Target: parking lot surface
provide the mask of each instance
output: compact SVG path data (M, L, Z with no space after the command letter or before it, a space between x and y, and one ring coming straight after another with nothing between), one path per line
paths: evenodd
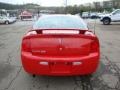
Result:
M98 37L99 37L101 48L101 58L99 67L96 73L94 73L92 77L87 76L83 76L65 77L61 77L41 76L36 76L35 78L28 74L24 71L21 64L20 53L20 49L22 37L31 27L33 23L32 21L19 21L13 24L7 25L0 25L0 90L120 90L120 23L113 23L110 25L103 25L97 19L95 27L95 32ZM85 20L88 24L90 29L93 30L94 28L95 21L93 20Z

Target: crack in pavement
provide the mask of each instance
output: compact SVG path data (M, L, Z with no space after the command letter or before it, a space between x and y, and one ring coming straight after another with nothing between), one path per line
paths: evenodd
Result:
M102 61L103 65L102 65L100 70L99 70L94 74L91 76L80 76L73 78L76 86L74 89L74 90L78 90L76 89L78 88L82 90L120 90L120 69L116 64L109 60L109 58L105 55L103 55L105 60ZM111 79L112 77L113 81ZM111 82L108 82L109 81ZM110 84L111 83L113 84Z
M33 80L32 84L29 90L31 90L35 88L35 89L40 90L44 87L40 85L39 84L38 82L36 85L36 81L39 81L37 82L41 81L39 77L36 77L37 80ZM45 83L44 88L49 89L50 85L50 78L49 77L45 77L48 79L45 79ZM34 79L34 78L33 77L33 79Z
M13 52L17 51L17 53L20 49L20 47L18 47L18 48L13 50L10 52L9 52L7 56L8 56L7 59L6 63L11 64L10 62L12 61L13 54L12 56Z
M97 89L98 90L120 90L120 70L118 66L110 60L109 59L106 55L103 55L105 59L102 61L105 67L100 76L99 72L95 74L97 75L95 76L93 76L92 81L93 86L95 87L96 85Z
M5 88L4 89L4 90L8 90L12 84L18 76L22 69L22 67L20 67L18 71L17 72L17 73L14 78L10 81L9 85Z
M19 66L13 65L11 66L18 67L18 69L17 73L9 83L7 87L2 90L8 90L10 86L11 86L14 81L18 76L22 69L22 66ZM11 65L12 58L13 56L12 57L13 52L16 52L13 50L9 53L8 53L7 57L8 55L7 60L5 63L9 65ZM18 51L19 48L16 48L18 49L14 49Z
M93 87L91 83L91 76L89 75L84 76L76 77L74 78L75 84L77 87L75 87L74 90L76 90L76 88L78 87L83 90L93 90Z
M12 59L11 54L12 53L9 53L7 59L6 63L10 64L10 62L12 61L11 57Z

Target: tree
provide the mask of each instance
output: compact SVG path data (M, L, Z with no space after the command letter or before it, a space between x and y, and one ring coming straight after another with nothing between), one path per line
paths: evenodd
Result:
M113 8L120 8L120 0L111 0L113 4Z

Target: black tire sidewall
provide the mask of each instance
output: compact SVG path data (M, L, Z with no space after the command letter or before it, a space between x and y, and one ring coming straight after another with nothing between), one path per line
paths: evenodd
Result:
M8 25L9 23L9 21L5 21L5 24Z
M105 18L104 20L103 18L103 24L105 25L109 25L111 21L110 20L109 18Z

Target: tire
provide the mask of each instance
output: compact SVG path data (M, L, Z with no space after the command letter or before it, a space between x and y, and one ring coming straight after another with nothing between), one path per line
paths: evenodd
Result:
M5 21L5 24L8 25L9 23L9 21Z
M109 18L104 18L103 20L103 24L106 25L110 25L111 21Z

